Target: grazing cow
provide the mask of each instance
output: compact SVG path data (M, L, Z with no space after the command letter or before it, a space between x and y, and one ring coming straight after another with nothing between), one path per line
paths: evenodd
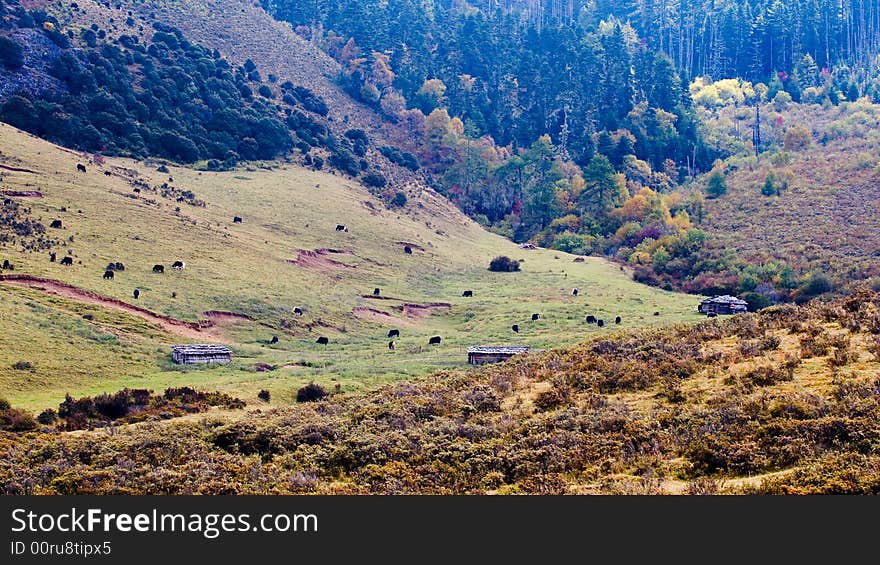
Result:
M620 324L622 322L622 318L619 316L618 315L615 319L615 324Z
M462 295L464 297L471 297L473 296L473 292L470 290L465 290Z
M278 343L279 340L277 335L273 335L273 336L270 341L270 344L274 344Z
M103 277L106 281L108 279L112 280L114 277L114 272L111 270L106 270L103 276Z
M660 312L658 311L656 311L652 314L655 316L659 316L660 314Z
M394 341L389 341L388 346L389 350L394 350L395 348L395 346Z
M373 292L373 296L379 296L380 294L380 289L378 288L374 288Z
M54 219L50 224L50 228L62 229L62 221L59 219Z
M409 246L405 246L404 249L405 254L412 254L413 252L411 247Z
M337 224L335 229L336 229L337 233L339 231L347 231L347 230L346 226L338 224Z
M329 339L328 338L324 336L320 336L316 341L316 343L324 345L326 345L329 343Z
M135 188L134 187L133 192L138 193L142 192L140 188Z
M395 337L399 337L400 333L398 329L392 329L388 331L387 337L390 338Z
M94 319L94 316L91 314L85 314L81 317L84 319L90 321Z
M164 273L164 266L160 264L157 264L153 266L152 271L155 273Z
M295 307L293 311L295 315L302 316L303 314L303 310L299 307Z
M185 269L185 262L181 261L176 261L172 264L172 268L179 271Z
M107 176L112 176L112 172L108 171L104 171L104 175Z
M596 323L597 319L594 315L587 315L586 318L586 322L590 324Z
M574 288L572 291L572 295L574 296L578 296L579 292L579 290L578 288Z
M86 168L83 164L79 163L78 165L77 163L77 170L84 173L87 172Z
M242 218L237 216L234 216L233 221L233 223L242 223Z
M515 333L518 333L519 331L519 327L517 324L513 324L511 328Z
M441 342L441 337L439 336L434 336L429 338L429 342L428 343L429 345L433 345L440 344Z
M114 265L116 271L124 271L125 269L125 267L123 263L119 262L115 262Z
M533 321L537 321L540 317L541 316L537 313L533 313L531 317L532 322Z
M574 260L574 262L585 262L585 261L584 257L576 257Z
M140 293L139 289L135 288L133 292L133 295L136 300L139 298Z
M65 266L69 266L73 265L73 258L70 256L65 256L60 262L60 264Z
M717 313L713 312L711 312L707 314L707 317L712 318L717 317Z
M57 256L55 252L50 252L50 262L55 262Z
M597 326L599 327L603 327L605 323L603 319L598 319L597 322Z

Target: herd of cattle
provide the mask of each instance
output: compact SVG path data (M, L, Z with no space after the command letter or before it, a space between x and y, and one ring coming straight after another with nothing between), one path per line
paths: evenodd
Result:
M111 262L106 268L102 277L106 280L113 280L116 272L125 271L125 265L120 262ZM605 321L593 315L587 315L585 321L589 324L595 324L599 327L605 326ZM172 263L172 269L181 271L187 267L184 261L178 260ZM161 274L165 272L165 265L156 263L152 268L152 273ZM60 264L66 266L73 266L73 258L68 255L61 259ZM428 345L439 345L442 340L441 336L431 336L428 341ZM390 339L400 336L400 330L391 328L386 336ZM62 229L62 222L59 218L51 222L50 228ZM325 345L329 344L329 337L321 336L316 339L317 344ZM348 232L348 227L342 224L336 224L335 232ZM473 290L464 290L461 297L474 297ZM412 248L409 244L404 247L404 254L413 254ZM239 224L244 220L239 216L233 216L233 224ZM510 329L515 333L519 333L520 329L519 324L513 324ZM294 315L303 316L303 310L297 306L294 310ZM77 164L77 171L85 173L87 168L82 164ZM533 313L530 321L536 321L540 319L540 313ZM133 294L133 298L138 299L141 291L135 287ZM579 296L579 288L572 288L572 296ZM389 350L395 350L395 345L393 339L388 344ZM373 296L380 296L380 288L374 288ZM275 344L278 342L278 336L273 336L269 343ZM55 262L56 254L50 252L50 262ZM614 320L614 324L619 324L623 321L618 315ZM654 312L655 317L660 312ZM107 170L105 174L111 174Z

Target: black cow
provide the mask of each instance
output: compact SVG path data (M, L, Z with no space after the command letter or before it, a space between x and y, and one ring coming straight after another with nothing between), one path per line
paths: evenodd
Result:
M14 270L13 266L9 261L8 259L4 259L3 263L1 268L4 270Z
M62 221L59 219L54 219L50 224L50 228L62 229Z
M106 270L103 276L103 277L106 281L108 279L112 280L114 277L114 272L111 270Z
M114 265L116 271L124 271L125 269L125 267L123 263L119 262L115 262Z
M136 288L133 292L133 295L136 300L139 298L140 291Z
M303 316L303 311L301 308L297 307L295 307L293 311L295 315Z
M138 193L142 192L140 188L135 188L134 187L133 192Z
M603 319L598 319L597 322L597 326L599 327L603 327L605 323Z
M540 317L541 316L537 313L533 313L531 317L532 322L533 321L537 321Z
M404 248L404 252L407 254L412 254L413 252L411 247L409 246L405 246Z
M373 296L379 296L380 294L380 289L378 288L374 288L373 292Z
M658 311L656 311L652 314L655 316L659 316L660 314L660 312Z
M73 258L69 256L65 256L60 262L60 264L65 266L69 266L73 265Z
M473 295L473 291L469 290L465 290L462 295L464 297L472 297Z
M579 292L579 290L578 288L574 288L572 291L572 295L574 296L578 296Z
M179 261L174 261L173 265L172 263L172 268L176 270L184 270L185 268L185 263L182 261L177 260Z
M94 316L91 314L85 314L81 317L84 319L90 321L94 319Z
M275 344L278 343L279 340L277 335L273 335L273 336L270 341L271 344Z
M439 336L434 336L429 338L429 340L428 344L431 345L440 344L441 342L441 337Z
M707 314L708 319L709 318L712 318L717 317L717 313L713 312L711 312Z
M387 337L390 338L395 337L399 337L400 333L398 329L392 329L388 331Z
M320 336L316 341L316 343L324 345L326 345L329 343L329 339L328 338L324 336Z
M596 323L597 320L595 316L593 315L590 315L586 316L586 322L590 324Z
M107 176L112 176L112 172L108 171L104 171L104 175Z
M152 271L155 273L164 273L164 266L160 264L157 264L153 266Z
M511 326L512 331L513 331L517 333L519 332L519 326L516 324L515 324Z
M50 252L50 262L55 262L57 257L55 252Z
M615 319L615 324L620 324L622 322L622 318L619 316L618 315Z
M335 229L336 229L337 233L339 231L347 231L347 230L346 226L339 224L337 224Z
M233 223L242 223L242 218L237 216L234 216L233 221Z
M84 173L87 171L86 168L83 164L79 163L78 165L77 163L77 170Z
M394 350L395 348L395 346L394 341L389 341L388 346L389 350Z

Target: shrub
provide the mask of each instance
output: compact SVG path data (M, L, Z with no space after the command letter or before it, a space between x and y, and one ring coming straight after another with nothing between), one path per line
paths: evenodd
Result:
M369 173L362 176L362 181L366 186L371 187L378 188L382 188L386 186L387 182L384 176L378 173Z
M328 394L323 387L314 383L310 383L298 390L296 398L297 402L312 402L324 399Z
M713 198L717 198L727 193L728 188L726 182L724 173L719 168L715 168L709 175L706 191L709 196Z
M812 139L812 134L810 130L800 125L796 125L788 129L784 136L783 146L786 151L797 151L805 149L810 146Z
M0 36L0 65L4 66L10 69L18 69L22 67L24 63L24 60L21 46L17 43L5 37Z
M406 194L401 191L396 191L394 195L391 200L390 205L393 207L401 207L405 206L408 200Z
M266 98L273 99L274 95L270 87L264 84L258 88L258 94Z
M18 361L11 366L15 370L30 370L34 367L33 366L30 362L24 361Z
M0 398L0 431L19 432L31 431L37 427L37 423L33 416L25 411L13 408L6 399Z
M40 413L37 417L37 421L41 424L46 425L50 425L55 423L58 419L57 413L52 409L46 409Z
M261 400L266 402L270 402L270 400L271 396L269 391L264 389L261 389L258 394L258 398Z
M505 256L498 256L491 260L488 270L495 272L513 272L521 270L519 261L513 260Z

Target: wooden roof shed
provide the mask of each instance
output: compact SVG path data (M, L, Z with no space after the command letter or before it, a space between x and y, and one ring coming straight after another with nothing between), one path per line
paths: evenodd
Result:
M705 314L734 314L748 311L748 306L747 302L735 297L727 295L721 295L706 299L701 302L698 308L699 312Z
M504 361L515 355L530 352L530 347L526 346L475 346L468 348L468 363L474 365L481 365L500 362Z
M172 359L175 363L182 364L205 364L210 363L227 364L231 362L232 351L227 346L216 344L186 344L172 346Z

